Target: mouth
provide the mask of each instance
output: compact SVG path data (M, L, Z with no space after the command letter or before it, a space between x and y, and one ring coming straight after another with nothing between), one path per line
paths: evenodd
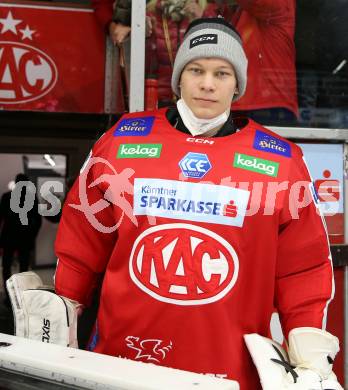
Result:
M198 102L209 103L216 103L217 101L217 100L205 98L194 98L194 100Z

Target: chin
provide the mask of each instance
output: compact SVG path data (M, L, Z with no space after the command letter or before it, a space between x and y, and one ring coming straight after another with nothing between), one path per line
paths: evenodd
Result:
M194 114L197 118L209 120L209 119L213 119L215 117L219 115L219 114L213 111L206 108L194 108L196 109L192 110Z

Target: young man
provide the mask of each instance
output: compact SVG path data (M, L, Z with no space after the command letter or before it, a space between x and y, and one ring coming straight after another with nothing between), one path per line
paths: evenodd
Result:
M290 364L282 389L312 389L315 385L301 386L301 377L316 377L318 383L330 379L330 389L341 389L331 372L332 362L338 350L337 339L324 331L328 304L333 296L333 272L326 234L315 198L310 192L312 185L300 148L248 119L232 120L230 104L243 96L246 87L247 61L239 35L221 18L196 20L189 27L175 60L171 86L180 99L175 108L125 115L97 141L66 201L56 243L56 251L59 259L55 277L56 293L88 306L95 286L101 284L100 306L89 349L96 352L237 380L242 390L261 389L260 381L243 338L245 334L256 333L267 337L274 306L279 313L285 337L290 333L291 363L300 366L295 373ZM259 359L253 356L260 371Z

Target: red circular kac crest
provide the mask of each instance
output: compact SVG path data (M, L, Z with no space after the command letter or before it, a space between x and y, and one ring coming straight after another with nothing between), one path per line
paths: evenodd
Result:
M211 303L220 300L231 290L237 280L239 265L238 257L235 251L227 241L216 233L202 227L183 223L154 226L148 229L141 234L134 243L129 264L130 275L134 283L142 290L157 300L178 305L198 305Z

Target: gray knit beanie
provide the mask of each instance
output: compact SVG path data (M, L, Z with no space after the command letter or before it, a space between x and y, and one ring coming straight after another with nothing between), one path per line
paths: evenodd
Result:
M214 57L221 58L229 62L233 65L236 75L239 94L235 94L232 100L233 102L241 98L245 92L247 81L247 59L243 48L241 39L237 31L224 19L220 18L202 18L194 20L188 27L182 43L177 52L174 64L171 83L173 92L180 97L180 90L179 85L181 74L185 66L190 62L196 59Z

